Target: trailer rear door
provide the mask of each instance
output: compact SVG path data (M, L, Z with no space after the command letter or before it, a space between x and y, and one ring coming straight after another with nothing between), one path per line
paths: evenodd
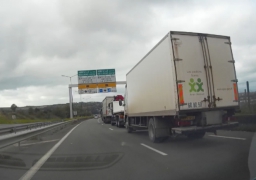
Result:
M176 71L177 89L179 101L179 106L180 110L204 109L211 108L226 107L237 106L238 104L237 83L232 53L229 38L230 37L209 35L193 33L187 33L171 32L171 37L174 61Z
M213 89L213 102L216 107L238 106L238 99L237 80L235 70L234 61L231 49L231 43L229 38L220 38L208 37L204 37L203 43L205 44L207 51L210 68L209 69L211 77Z

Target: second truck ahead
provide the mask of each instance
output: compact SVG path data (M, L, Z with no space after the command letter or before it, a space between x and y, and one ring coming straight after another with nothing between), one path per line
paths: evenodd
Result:
M231 45L230 37L225 36L197 33L179 32L171 31L136 65L127 73L126 78L127 83L124 102L126 126L129 133L138 129L148 129L150 140L154 142L162 141L170 135L184 134L189 137L198 138L203 137L206 131L217 133L215 130L238 125L234 122L230 122L235 111L238 106L238 98L237 79Z
M111 103L114 99L114 97L112 96L107 96L102 102L101 117L103 122L106 123L110 123L112 118L112 113L110 108L109 107L109 103Z
M101 117L103 122L106 123L111 123L111 125L115 125L118 127L122 126L125 124L124 113L124 107L119 105L120 102L123 102L123 96L119 95L115 96L109 96L105 97L105 98L102 102Z
M125 125L124 112L124 107L119 105L121 104L119 103L123 103L124 98L122 97L124 96L118 95L116 96L114 96L114 100L110 103L109 104L109 108L111 109L112 113L111 125L116 125L118 127L124 126Z

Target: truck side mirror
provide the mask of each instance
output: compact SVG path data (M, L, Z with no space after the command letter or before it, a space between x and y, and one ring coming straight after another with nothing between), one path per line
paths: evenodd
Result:
M122 102L123 101L119 100L119 106L122 106Z

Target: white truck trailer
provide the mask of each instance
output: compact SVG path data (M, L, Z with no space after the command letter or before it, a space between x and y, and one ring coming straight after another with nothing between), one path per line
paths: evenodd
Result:
M126 77L127 83L124 103L126 123L126 127L129 133L138 129L148 129L149 133L149 138L154 142L162 141L171 135L183 134L195 138L200 138L204 136L205 132L214 132L218 129L226 128L238 125L238 123L230 121L238 105L238 95L237 80L235 68L235 63L232 52L230 37L226 36L197 33L181 32L171 31L152 49L127 73Z
M114 99L114 97L112 96L107 96L102 102L101 117L103 122L106 123L110 123L111 121L112 116L112 112L110 108L109 107L109 103L111 103Z

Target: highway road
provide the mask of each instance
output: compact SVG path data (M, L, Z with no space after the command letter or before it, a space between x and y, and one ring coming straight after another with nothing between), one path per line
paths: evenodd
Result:
M19 148L16 144L0 151L0 179L32 179L36 180L55 179L63 180L68 179L102 179L107 180L120 179L124 180L129 179L182 179L197 180L201 179L216 180L225 180L229 179L236 180L250 180L250 173L255 165L255 155L249 152L255 147L256 141L251 145L252 139L256 140L253 133L245 132L223 131L218 131L218 135L208 134L202 139L189 139L185 137L172 138L162 143L157 144L150 142L146 131L140 131L128 134L125 128L118 128L108 124L104 124L98 119L91 119L75 125L69 126L61 130L45 134L40 137L23 142ZM248 156L254 160L248 163Z

